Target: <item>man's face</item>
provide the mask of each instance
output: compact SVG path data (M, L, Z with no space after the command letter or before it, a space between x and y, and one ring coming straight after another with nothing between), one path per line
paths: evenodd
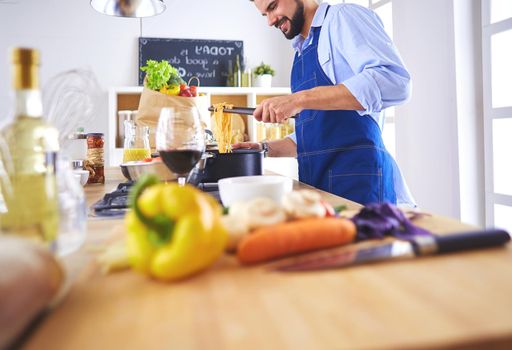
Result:
M273 26L281 30L287 39L292 39L301 32L305 22L304 15L304 5L303 0L254 0L256 6L263 16L266 16L268 21L269 26Z

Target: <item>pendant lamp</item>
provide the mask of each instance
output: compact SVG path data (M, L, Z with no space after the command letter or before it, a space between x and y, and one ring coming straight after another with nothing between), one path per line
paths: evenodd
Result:
M97 11L103 14L121 17L149 17L161 14L165 9L166 7L163 0L91 0L90 5Z

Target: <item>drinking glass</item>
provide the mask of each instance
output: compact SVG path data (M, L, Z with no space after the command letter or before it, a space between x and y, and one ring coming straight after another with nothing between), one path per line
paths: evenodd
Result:
M181 187L186 183L186 179L189 173L194 167L201 157L205 149L205 139L204 130L200 122L200 117L198 109L193 107L176 110L172 108L166 107L161 110L156 133L156 147L164 164L172 171L178 175L178 183Z

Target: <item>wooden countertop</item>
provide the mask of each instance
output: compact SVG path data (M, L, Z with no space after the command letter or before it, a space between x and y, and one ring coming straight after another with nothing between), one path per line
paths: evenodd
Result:
M262 267L240 267L232 256L224 256L209 270L189 279L176 283L159 283L129 270L103 276L88 248L122 233L122 221L90 219L88 223L88 238L83 248L65 260L75 269L74 283L67 297L35 327L23 344L24 349L324 349L382 348L387 349L414 348L474 349L490 347L504 349L512 348L512 246L390 263L383 263L330 271L288 274L269 272ZM419 224L437 233L464 231L471 227L450 219L434 216L422 218ZM112 191L121 179L118 174L107 172L109 180L105 186L86 186L88 204L93 203L105 193ZM346 203L353 209L359 206L324 192L325 198L335 205Z

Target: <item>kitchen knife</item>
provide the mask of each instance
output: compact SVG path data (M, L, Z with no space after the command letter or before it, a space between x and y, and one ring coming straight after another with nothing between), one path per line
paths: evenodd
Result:
M224 108L223 112L228 113L238 114L247 115L253 115L255 108L245 107L233 107L231 108ZM213 106L211 106L207 109L211 112L215 112L213 111L215 110ZM290 118L294 118L298 116L293 116Z
M437 236L418 236L410 241L395 241L386 244L365 248L358 248L356 247L342 251L335 251L331 253L321 253L295 258L292 262L282 263L272 268L273 270L286 272L330 269L388 260L395 260L437 254L441 254L460 251L504 245L510 241L510 236L508 232L500 229L492 229L492 230L469 232L456 234Z

